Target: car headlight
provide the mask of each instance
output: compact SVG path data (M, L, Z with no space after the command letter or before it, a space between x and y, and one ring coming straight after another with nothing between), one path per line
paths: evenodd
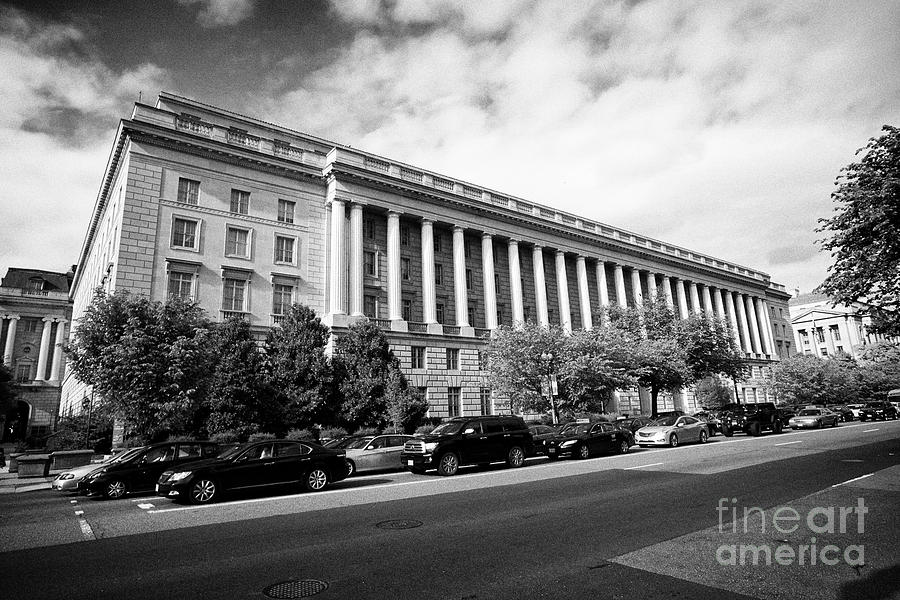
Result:
M427 452L433 452L436 448L438 444L437 442L428 442L424 444L425 450Z
M192 471L183 471L181 472L176 472L170 475L167 482L175 482L180 481L188 477L192 474Z
M561 448L564 448L569 447L577 443L577 440L567 440L560 445Z

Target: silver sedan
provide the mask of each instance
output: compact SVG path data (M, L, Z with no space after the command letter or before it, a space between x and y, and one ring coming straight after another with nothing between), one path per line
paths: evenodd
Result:
M790 418L788 424L792 429L809 428L820 428L826 426L836 427L840 419L840 414L821 408L807 408L799 410L796 415Z
M359 472L368 471L398 469L403 469L400 459L400 454L406 442L415 436L398 434L385 434L383 435L362 437L346 447L346 457L348 476Z
M676 447L682 443L694 441L705 443L709 436L709 427L707 423L690 416L680 416L674 415L659 419L647 426L640 428L635 435L635 442L641 446L667 446Z

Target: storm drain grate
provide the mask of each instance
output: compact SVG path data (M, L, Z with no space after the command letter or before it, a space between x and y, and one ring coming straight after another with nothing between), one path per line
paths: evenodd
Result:
M424 524L421 521L408 519L401 519L397 520L390 520L377 523L376 527L383 529L391 529L396 530L409 529L419 527Z
M263 593L267 598L284 599L292 599L308 597L320 593L328 588L328 584L324 581L308 579L306 580L292 580L274 584L264 589Z

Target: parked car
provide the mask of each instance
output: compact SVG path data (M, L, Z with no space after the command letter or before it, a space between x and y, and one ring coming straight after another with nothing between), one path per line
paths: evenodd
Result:
M637 415L635 416L625 417L616 420L614 424L617 428L629 430L634 435L636 431L645 426L649 425L654 421L651 417L643 415Z
M415 438L411 435L391 434L368 436L357 439L345 448L348 476L361 472L377 470L402 469L402 465L400 461L400 454L406 441Z
M614 453L625 454L634 443L634 438L630 431L618 428L608 422L595 422L578 424L547 440L546 451L549 458L553 460L565 456L575 457L584 459L602 453Z
M348 435L330 439L321 445L324 447L336 449L345 449L358 440L367 436L359 435Z
M883 419L898 419L898 411L890 402L884 401L874 401L867 403L860 411L859 421Z
M771 431L776 434L780 434L790 418L785 415L771 402L762 402L747 404L728 404L720 412L721 427L723 435L729 437L738 432L743 432L753 436L759 436L764 431Z
M854 413L849 407L845 405L834 404L832 405L826 405L825 408L829 410L838 414L841 421L850 422L854 420Z
M677 416L673 415L656 420L650 425L639 429L635 437L636 443L642 447L667 445L675 448L684 442L696 441L702 444L706 442L709 437L708 424L694 417L688 416Z
M710 437L714 436L717 432L721 430L721 422L716 411L708 410L702 410L694 413L691 416L707 423Z
M855 403L846 405L848 409L852 412L854 419L859 419L861 410L865 407L865 403Z
M213 442L201 441L181 441L160 443L147 446L127 458L113 464L99 468L83 478L78 489L85 492L88 496L100 496L110 499L117 499L132 493L151 491L162 472L175 466L204 457L212 457L220 452L219 445Z
M533 453L533 438L523 418L514 416L455 417L436 427L431 433L406 442L400 455L404 468L418 475L433 467L440 475L449 476L456 474L460 465L473 464L487 464L504 461L511 467L521 467L524 463L525 457Z
M826 426L836 427L840 419L839 414L823 408L804 408L797 412L797 414L789 419L789 425L792 429L811 428L820 428Z
M534 454L546 455L546 444L547 440L557 435L562 430L565 425L563 424L552 425L537 424L529 426L529 431L532 433Z
M93 463L72 468L60 473L51 483L51 489L62 492L77 492L79 484L85 476L99 469L105 468L112 464L126 460L143 449L143 447L127 450L109 458L101 463Z
M160 495L177 501L198 504L210 503L228 492L245 489L300 484L306 491L320 491L329 484L344 479L347 474L345 451L326 448L313 442L284 440L270 440L242 444L213 458L185 463L164 472L159 476L155 491Z
M682 410L672 410L670 411L661 411L656 414L655 420L667 417L674 416L682 416L686 413Z

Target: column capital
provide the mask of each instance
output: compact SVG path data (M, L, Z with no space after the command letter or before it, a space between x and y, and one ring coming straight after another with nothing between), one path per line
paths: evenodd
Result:
M454 225L452 229L454 233L458 232L465 233L466 229L463 227L459 225Z
M393 209L388 211L388 218L397 218L401 217L404 213L401 211L393 210Z
M353 201L347 198L341 197L334 197L326 200L327 204L331 205L336 203L340 203L343 205L348 203L352 203Z
M488 239L486 240L492 240L493 238L493 234L486 232L482 232L481 236L482 240Z
M0 315L0 318L12 320L19 320L22 318L20 315L16 314L7 313L5 314Z

